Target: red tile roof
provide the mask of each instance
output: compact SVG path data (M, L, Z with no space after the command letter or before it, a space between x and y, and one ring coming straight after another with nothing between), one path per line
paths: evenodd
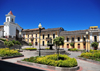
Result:
M12 11L10 11L9 14L13 15Z

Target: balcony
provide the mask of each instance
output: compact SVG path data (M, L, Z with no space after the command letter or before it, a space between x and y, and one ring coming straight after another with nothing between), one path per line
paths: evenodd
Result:
M71 43L75 43L75 41L71 41Z
M46 41L50 41L51 40L50 36L49 39L47 36Z

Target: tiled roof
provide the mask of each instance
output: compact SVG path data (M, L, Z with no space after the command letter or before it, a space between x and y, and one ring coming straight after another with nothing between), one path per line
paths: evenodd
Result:
M40 28L37 28L33 29L26 29L22 30L25 32L32 31L38 31L39 29ZM41 28L44 29L46 28Z
M88 32L87 28L86 30L82 30L70 31L62 31L60 32L60 36L64 35L68 35L81 34L85 34L86 32L87 30Z
M57 31L64 28L61 27L59 28L53 28L43 29L42 32L53 31Z
M4 26L5 25L0 25L0 28L3 28Z
M12 11L10 11L9 14L13 15Z

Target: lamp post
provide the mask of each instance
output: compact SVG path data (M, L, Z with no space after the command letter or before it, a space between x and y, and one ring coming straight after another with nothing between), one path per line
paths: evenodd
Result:
M40 40L41 28L42 26L40 22L38 26L39 28L39 56L41 56L40 47Z
M84 38L86 38L86 35L84 35ZM86 47L85 47L85 50L86 50ZM86 41L85 39L84 41ZM86 46L86 45L85 45Z
M87 53L88 51L88 32L86 32L87 42Z
M20 37L21 39L21 32L19 32Z

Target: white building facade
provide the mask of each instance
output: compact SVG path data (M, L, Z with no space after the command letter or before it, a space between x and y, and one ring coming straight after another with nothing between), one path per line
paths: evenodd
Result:
M15 17L12 12L11 10L6 16L6 20L5 20L3 28L0 32L0 37L5 36L3 37L10 38L19 37L19 33L23 30L22 29L16 22L15 24Z

